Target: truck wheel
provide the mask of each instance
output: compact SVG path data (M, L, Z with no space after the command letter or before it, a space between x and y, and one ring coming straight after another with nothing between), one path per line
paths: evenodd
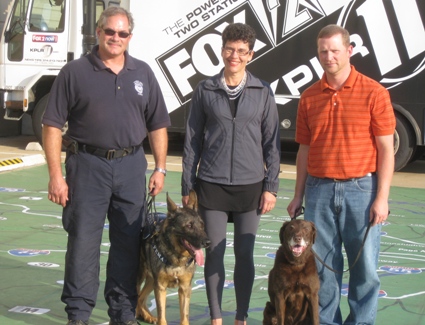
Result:
M42 119L47 105L49 94L49 93L45 95L44 95L37 103L32 113L32 123L33 131L39 143L42 145Z
M42 145L42 130L43 128L42 123L42 119L44 115L46 108L49 96L49 92L48 94L44 95L37 103L33 111L32 116L32 123L33 131L39 143ZM64 127L62 129L62 134L65 134L67 130L68 126L67 122Z
M425 146L416 146L416 148L415 152L412 157L410 161L411 162L415 161L422 158L424 156L425 152Z
M415 139L414 135L411 130L409 123L402 117L396 114L396 129L394 135L394 141L395 163L395 171L398 171L407 165L411 160L415 151L415 147L416 147L414 139Z

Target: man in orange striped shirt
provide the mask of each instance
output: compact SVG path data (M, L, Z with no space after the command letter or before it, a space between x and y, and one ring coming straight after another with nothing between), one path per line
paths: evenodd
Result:
M377 304L380 282L376 271L378 263L381 223L387 219L389 213L388 198L394 167L393 135L395 130L395 118L388 91L377 82L356 71L350 63L350 57L353 52L348 31L338 25L328 25L321 30L317 39L319 60L325 72L322 79L303 92L299 104L296 128L296 141L300 144L297 156L297 175L294 198L288 206L287 210L292 219L300 214L302 204L305 196L305 219L314 222L318 231L314 249L321 259L337 272L330 271L321 262L317 263L321 284L319 295L320 324L374 324L376 319ZM352 266L348 287L348 302L350 311L344 322L340 309L340 297L344 264L342 245L344 246L349 266ZM371 227L359 260L353 264L361 247L369 222Z

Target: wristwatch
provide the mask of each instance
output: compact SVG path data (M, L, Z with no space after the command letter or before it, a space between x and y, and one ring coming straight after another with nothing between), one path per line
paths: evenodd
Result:
M166 176L167 170L162 168L156 167L155 169L154 167L154 172L159 172L163 174L165 175L163 176Z

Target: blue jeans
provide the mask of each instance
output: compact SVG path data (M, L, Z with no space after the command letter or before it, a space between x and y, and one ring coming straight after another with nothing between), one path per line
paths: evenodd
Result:
M317 231L317 237L313 247L316 252L326 264L341 273L335 273L326 268L322 263L316 260L321 286L319 293L320 324L374 324L376 316L380 283L377 271L380 243L381 225L371 227L362 252L357 262L349 272L348 294L349 314L343 323L340 308L341 289L344 266L344 258L342 250L344 246L349 266L353 264L360 249L369 221L369 210L376 196L377 182L377 175L371 175L342 182L331 179L316 178L309 175L306 181L305 200L305 219L315 223Z

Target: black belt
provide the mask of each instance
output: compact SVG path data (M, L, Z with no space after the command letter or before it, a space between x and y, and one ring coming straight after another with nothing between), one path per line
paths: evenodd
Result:
M360 177L351 178L345 179L329 178L327 179L331 179L335 182L347 182L355 180L361 178L368 176L371 176L377 174L374 172L370 173L369 173L364 176Z
M113 149L109 149L109 150L88 145L80 143L78 143L78 150L81 151L110 160L124 157L130 154L134 151L142 145L140 145L125 148Z

